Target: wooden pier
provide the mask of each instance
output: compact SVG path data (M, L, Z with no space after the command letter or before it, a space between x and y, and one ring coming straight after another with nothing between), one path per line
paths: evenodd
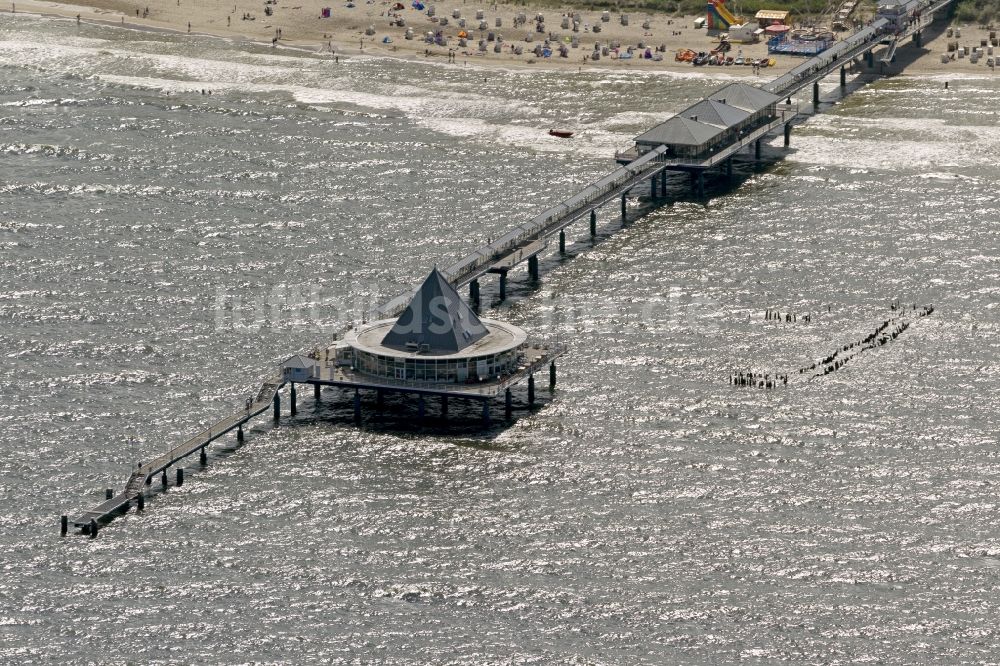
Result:
M731 173L733 156L748 148L759 161L762 140L781 129L787 148L792 125L803 118L798 106L792 104L791 96L812 84L814 110L820 106L819 81L840 68L840 87L845 88L847 67L861 57L869 69L875 68L874 49L887 46L882 62L890 60L906 36L919 45L921 32L928 26L934 14L955 0L929 0L921 4L923 17L887 38L885 19L880 19L759 89L777 98L786 98L785 104L773 104L773 115L733 133L729 140L700 155L672 156L667 145L656 146L640 154L639 148L615 154L621 165L604 177L441 271L448 283L456 289L469 285L469 299L477 307L480 301L480 279L487 274L499 274L500 300L506 299L507 273L526 262L531 280L539 279L538 257L558 234L559 253L566 253L565 229L582 218L588 218L591 239L597 236L597 209L620 199L622 222L627 220L627 200L634 190L648 183L650 199L665 196L667 172L689 172L693 193L703 198L706 171L722 167L727 178ZM489 423L491 402L503 394L507 418L511 416L511 386L527 382L529 406L535 399L535 373L549 368L549 389L555 387L555 359L566 350L560 345L528 347L523 364L512 373L483 382L443 386L437 383L381 380L337 364L335 343L313 355L319 371L298 380L291 379L286 367L264 382L252 402L148 462L139 462L119 493L107 492L105 501L71 519L61 516L61 532L64 536L71 525L95 538L101 525L134 506L143 510L147 491L157 476L165 489L170 482L168 470L179 462L197 453L204 465L209 444L235 430L237 441L244 441L243 427L253 418L271 409L275 420L280 419L280 389L289 383L290 414L296 414L296 383L312 384L318 401L322 385L353 389L355 418L360 421L361 390L374 391L380 404L385 393L416 394L422 415L425 396L438 396L444 416L449 398L481 401L485 423ZM396 297L369 312L368 320L392 318L407 308L410 292ZM183 467L176 468L175 485L183 485Z
M167 470L178 462L198 452L202 464L206 462L206 447L220 437L234 430L238 432L237 439L243 441L243 426L251 419L272 407L279 390L286 382L278 375L262 384L255 399L244 409L227 416L151 461L139 464L126 482L121 492L106 498L103 503L82 513L71 521L72 525L95 537L100 525L115 515L127 511L134 500L139 508L144 508L144 488L151 485L157 474L161 475L161 485L166 488L169 482ZM178 468L177 485L183 485L183 472ZM64 520L63 531L67 527Z

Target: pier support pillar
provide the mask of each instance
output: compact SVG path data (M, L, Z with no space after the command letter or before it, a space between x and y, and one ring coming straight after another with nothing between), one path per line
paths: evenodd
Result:
M530 374L528 380L528 403L529 407L533 406L535 401L535 382L533 374Z
M68 516L64 515L61 516L60 529L60 536L66 536L68 532Z
M528 269L529 275L532 281L537 281L539 278L539 261L537 255L528 258Z
M597 231L597 219L596 210L591 210L590 215L590 234L591 238L595 238ZM625 199L623 194L622 203L623 216L624 218L625 203Z
M864 54L865 61L868 68L874 68L874 55L873 51L869 51Z
M690 182L692 195L697 198L703 198L705 194L704 181L704 171L699 169L690 171Z
M755 160L759 161L761 158L761 140L757 139L754 143L754 152Z
M276 390L273 400L273 418L276 423L280 420L280 395Z
M922 39L920 31L913 32L912 40L914 44L918 47L922 47Z
M152 476L150 475L149 477L148 475L145 482L146 486L151 486L152 480Z
M181 487L184 482L184 469L179 467L176 471L176 486Z
M319 403L321 400L321 385L317 383L314 386L314 402Z
M478 308L480 304L480 292L478 279L474 279L470 282L469 289L469 297L472 304L474 308Z
M550 392L555 388L556 384L556 366L555 361L551 361L549 368L549 388Z
M166 489L168 486L168 480L167 473L166 469L164 469L161 474L161 484L163 489Z
M143 493L140 491L136 498L137 504L137 511L144 511L145 498Z
M199 462L203 466L207 464L207 455L205 447L200 448Z
M360 391L356 389L353 401L354 414L354 418L355 422L360 423L361 421L361 400Z
M244 433L242 424L240 424L237 431L237 442L242 444L244 440Z
M297 404L295 383L293 381L290 386L290 415L294 417L297 413Z
M813 82L813 106L817 108L820 104L820 90L818 82Z
M733 168L732 157L726 159L725 164L725 171L726 177L731 179L733 176Z
M384 405L385 395L382 390L376 390L376 407L378 411L384 410Z
M482 400L482 420L484 426L489 426L490 422L490 405L489 400Z
M448 397L447 395L441 395L441 419L447 419L449 406Z
M500 273L499 280L499 296L501 301L507 300L506 299L507 275L506 271Z
M425 404L425 400L423 394L418 394L418 419L422 421L425 417L426 408Z
M510 420L512 416L512 393L509 387L505 391L505 419Z
M114 490L110 488L106 488L108 489L105 489L105 499L108 500L112 499L114 495Z
M624 226L627 222L627 195L623 193L621 200L621 222ZM595 233L591 235L596 235Z
M559 251L561 255L566 255L566 241L565 230L560 230L559 239Z
M791 137L792 127L790 123L786 123L784 126L784 147L787 148L790 146L790 141Z
M666 198L667 192L667 170L665 169L660 172L660 194L662 198Z
M650 199L657 199L657 175L655 175L650 178Z
M89 535L91 539L95 539L98 535L99 528L95 519L91 519L89 529Z
M846 72L847 74L846 66L842 65L840 69L840 87L845 89L846 85Z

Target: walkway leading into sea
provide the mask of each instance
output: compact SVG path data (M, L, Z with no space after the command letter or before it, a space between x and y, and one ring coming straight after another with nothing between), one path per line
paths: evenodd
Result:
M559 253L566 254L566 228L582 218L588 218L591 239L597 236L597 209L613 201L620 200L622 222L627 220L627 201L635 189L648 183L650 200L666 197L666 179L669 172L688 172L694 194L703 198L706 172L720 167L725 177L731 177L733 157L747 148L759 161L762 141L781 128L786 148L789 144L792 125L805 117L790 98L812 84L814 111L820 107L819 82L839 68L841 88L846 91L847 65L860 66L859 57L870 71L875 69L875 49L886 46L881 62L888 62L907 36L920 46L922 32L929 26L935 13L949 6L955 0L909 0L919 10L919 17L895 35L886 36L886 19L880 19L760 88L786 102L774 105L774 114L705 153L689 157L671 156L669 146L661 145L640 154L637 148L615 156L622 165L604 177L441 271L455 289L469 285L469 298L477 308L480 304L480 279L490 273L499 275L499 300L505 300L508 272L525 262L532 281L539 278L539 256L558 237ZM158 476L163 490L170 485L168 470L175 466L175 486L184 484L184 468L176 465L197 453L202 464L207 464L207 446L234 430L238 442L245 440L244 425L271 408L276 423L281 415L280 390L290 383L289 402L292 417L297 412L296 387L283 368L261 383L257 395L236 411L150 461L138 463L119 493L107 489L104 502L73 517L61 516L61 534L67 534L70 524L95 538L101 526L134 506L144 510L147 490ZM525 380L528 385L528 405L534 404L534 373L549 366L551 390L555 385L555 359L566 350L560 345L528 350L522 370L490 386L474 386L443 390L436 386L377 383L328 362L336 356L336 343L319 352L320 374L298 383L312 383L318 403L322 385L353 388L355 419L360 421L360 389L372 389L381 398L385 391L417 394L423 414L424 395L435 395L442 399L442 412L446 415L448 396L482 401L485 424L489 422L489 400L505 395L505 415L511 416L511 386ZM369 320L390 318L402 312L412 294L399 295L371 311Z

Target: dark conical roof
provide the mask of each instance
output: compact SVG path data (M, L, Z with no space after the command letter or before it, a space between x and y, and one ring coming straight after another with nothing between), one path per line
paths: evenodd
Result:
M420 350L440 354L457 353L489 333L473 310L463 301L455 290L435 267L425 280L395 324L382 340L384 346L401 350L412 350L413 343L419 347L428 345Z

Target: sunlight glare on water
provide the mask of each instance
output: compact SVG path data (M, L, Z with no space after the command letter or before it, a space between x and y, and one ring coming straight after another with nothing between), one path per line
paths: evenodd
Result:
M233 409L287 355L324 343L367 306L409 289L435 264L446 265L612 169L611 154L636 134L719 86L712 78L624 72L491 71L380 59L282 56L254 47L4 15L0 28L0 338L2 366L0 661L90 663L712 663L985 662L995 659L997 602L997 329L1000 136L992 116L1000 91L994 79L963 79L944 92L938 80L905 77L879 81L796 129L785 159L763 169L740 164L736 189L712 189L707 205L678 199L620 228L614 203L601 211L599 238L592 245L585 221L569 229L569 258L545 254L540 286L513 272L509 299L489 314L570 344L553 398L508 426L479 431L477 406L452 408L452 427L412 427L416 406L401 400L355 429L349 395L327 390L319 407L302 391L298 416L274 428L262 417L238 451L230 438L212 447L207 468L190 461L188 483L151 499L145 515L119 518L95 540L58 537L58 516L94 503L126 478L130 467ZM863 336L886 317L893 300L937 307L893 344L865 354L837 373L773 391L735 389L727 381L734 369L795 369ZM239 326L219 320L218 299L236 296L248 313ZM765 321L767 309L813 315L812 323ZM555 125L580 129L570 142L547 136ZM497 300L496 283L485 280L484 297ZM306 306L283 309L291 293ZM780 136L766 152L782 155Z

